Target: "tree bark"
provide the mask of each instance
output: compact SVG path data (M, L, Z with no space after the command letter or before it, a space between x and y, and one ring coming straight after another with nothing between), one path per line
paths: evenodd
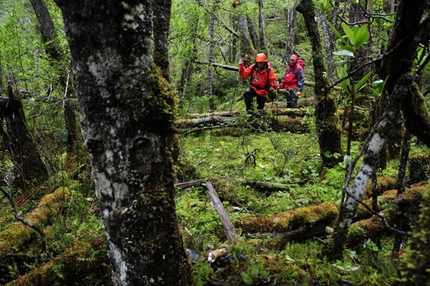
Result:
M334 156L334 154L343 154L340 140L341 138L341 133L336 112L337 107L335 98L332 94L327 94L329 83L325 74L327 74L324 64L323 55L320 37L315 18L316 17L314 7L312 0L302 0L297 7L297 11L303 14L308 34L310 38L312 47L312 56L315 75L315 84L314 89L317 102L315 113L316 121L316 130L323 166L330 167L337 165L343 156Z
M108 256L112 264L114 285L191 285L191 271L182 242L175 210L174 193L173 147L177 144L173 124L177 111L175 103L175 94L153 63L151 42L152 32L152 14L158 14L157 10L152 11L150 2L140 1L130 4L114 1L81 1L55 0L63 13L67 38L71 52L85 144L88 150L108 246Z
M151 1L153 11L157 11L157 13L153 15L153 28L156 33L154 33L154 50L153 52L154 64L160 67L164 78L168 81L170 81L170 68L168 50L168 40L170 32L170 22L171 8L172 4L171 0L159 0L155 1Z

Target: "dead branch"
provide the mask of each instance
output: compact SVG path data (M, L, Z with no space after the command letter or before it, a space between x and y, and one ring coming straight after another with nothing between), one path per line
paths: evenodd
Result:
M212 200L213 204L217 211L221 221L223 223L226 234L226 236L229 242L236 242L237 240L237 233L235 228L231 221L226 213L222 203L217 195L215 190L210 182L206 182L207 190L208 188L208 193Z

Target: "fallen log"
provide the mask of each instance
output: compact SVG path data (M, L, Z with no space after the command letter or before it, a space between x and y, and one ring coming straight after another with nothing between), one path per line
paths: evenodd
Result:
M270 102L266 104L265 110L267 114L267 112L271 112L275 115L283 115L291 117L296 117L313 116L306 108L286 108L286 102ZM234 110L230 111L216 111L209 113L204 113L198 114L194 113L187 115L188 119L207 118L217 118L232 117L236 117L245 112L244 110ZM176 121L181 123L181 120Z
M70 194L69 190L66 188L59 188L54 192L44 196L40 201L35 209L27 215L25 216L25 220L30 222L35 225L40 226L46 226L53 222L52 215L58 213L63 206L65 201ZM7 253L15 249L21 249L22 246L26 245L31 241L37 240L38 235L36 231L20 223L18 223L0 232L0 253Z
M320 235L325 235L326 226L332 227L338 218L339 202L330 201L332 202L325 202L319 205L300 208L291 210L274 215L261 217L257 216L246 217L237 219L234 223L236 227L241 229L243 234L254 233L283 233L290 237L289 239L298 241L305 240ZM419 205L421 198L421 194L429 185L422 187L415 187L409 188L397 198L397 191L387 191L382 196L378 196L378 207L382 210L389 208L393 209L400 206L406 202L411 206L411 211L413 211L413 207ZM373 213L361 206L357 210L356 220L370 217ZM384 212L386 217L391 216L391 212ZM371 206L371 199L364 202ZM389 219L387 221L396 221Z
M258 191L272 193L279 191L290 191L290 189L288 185L277 183L272 183L256 181L248 180L234 180L237 182L245 186L248 186Z
M39 267L32 270L12 281L6 284L6 286L46 285L53 285L61 282L65 285L77 285L83 282L90 277L100 283L104 281L108 286L110 283L111 270L109 266L110 263L107 257L106 242L104 236L94 239L82 241L76 240L74 247L65 250L62 254L57 256L53 259ZM90 283L94 281L86 281Z
M346 245L349 247L353 247L357 245L361 245L369 238L376 243L384 236L388 234L395 234L397 226L406 221L417 216L420 210L419 206L422 201L424 192L429 189L429 184L417 184L412 186L393 200L391 204L387 205L378 215L373 215L369 218L354 222L350 227L347 237L347 241ZM410 225L410 223L403 223L401 225ZM385 220L382 220L380 216L384 216ZM409 231L410 229L405 230L399 230L402 231Z
M282 131L294 133L307 133L309 130L309 123L298 118L284 117L275 116L277 117L272 116L268 118L264 116L257 116L252 119L254 119L248 127L257 130L270 128L275 131ZM190 119L184 119L176 121L176 127L180 133L191 132L195 132L208 129L229 128L235 128L238 126L236 117L217 117L213 116L209 117Z

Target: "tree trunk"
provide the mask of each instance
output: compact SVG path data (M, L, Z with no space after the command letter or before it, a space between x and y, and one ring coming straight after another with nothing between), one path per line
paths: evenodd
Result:
M215 15L218 4L216 0L212 4L214 14L213 12L209 25L209 43L208 60L210 67L209 65L208 72L208 87L207 94L210 96L214 95L213 94L214 69L211 66L214 61L215 56L214 52L215 40L215 22L216 20Z
M264 11L264 0L258 0L259 9L258 18L258 23L259 29L258 27L259 33L259 51L267 53L267 47L266 38L265 27L264 20L265 22Z
M383 118L379 121L375 127L374 133L368 147L360 170L355 179L353 184L349 190L347 190L347 197L345 201L341 206L340 216L337 224L335 233L333 237L333 248L329 250L329 257L332 259L342 259L343 253L343 249L345 241L345 237L355 215L359 203L365 191L367 185L376 167L377 157L385 142L389 128L392 126L400 111L400 104L403 100L412 82L413 78L412 74L406 74L400 79L395 91L392 96L392 101L384 113Z
M176 113L175 94L152 61L151 39L152 35L152 14L157 15L157 10L152 11L150 2L140 1L133 5L115 1L82 1L55 0L63 13L67 39L70 46L84 138L88 150L108 246L108 255L112 263L114 285L191 285L191 271L182 242L175 210L172 148L177 143L173 125Z
M340 141L341 137L340 127L338 125L338 118L336 114L337 107L335 97L331 93L327 94L329 85L326 75L326 70L324 64L321 42L318 29L315 20L315 12L312 0L302 0L297 7L297 11L303 14L307 30L311 41L312 49L312 55L315 74L315 84L314 89L317 102L315 113L316 119L316 130L323 166L332 167L336 165L341 159L342 150ZM334 155L339 153L339 157Z
M172 4L171 0L159 0L155 1L151 1L153 11L159 11L153 15L153 28L156 33L154 33L154 49L153 54L154 64L161 68L162 73L164 78L168 81L170 81L170 70L168 50L168 41L170 30L170 22L171 8Z
M41 157L39 150L32 137L27 126L26 119L21 100L17 96L16 91L9 85L8 95L9 99L7 107L4 111L4 115L6 123L7 129L5 132L0 125L0 133L13 161L15 170L14 171L16 178L11 185L14 187L21 188L28 193L31 187L41 186L49 178L48 171Z
M316 13L319 15L319 24L321 27L323 39L324 40L325 54L327 59L328 75L329 81L331 85L335 82L334 77L335 79L335 68L333 60L332 54L334 50L332 43L333 42L335 42L330 38L330 34L329 29L326 22L327 21L325 16L319 12Z
M249 29L248 24L248 20L246 16L247 15L240 15L238 19L238 29L240 37L240 51L241 57L243 57L246 65L254 61L254 56L256 55L256 51L253 46ZM244 3L244 0L239 0L239 3L242 4Z
M49 12L44 1L45 0L30 0L40 25L41 31L46 53L51 57L50 63L53 68L60 70L60 77L58 78L58 82L64 91L64 116L66 129L68 133L67 138L67 149L68 157L71 158L76 159L73 153L77 151L78 139L77 125L75 113L70 98L74 96L75 92L74 87L70 79L69 64L64 57L64 52L61 50L54 23L50 16Z

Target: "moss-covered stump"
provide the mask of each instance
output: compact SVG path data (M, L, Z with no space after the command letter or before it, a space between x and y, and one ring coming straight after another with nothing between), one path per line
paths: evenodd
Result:
M427 153L426 155L422 154L418 154L411 156L409 159L409 179L408 183L411 184L417 183L419 182L428 180L430 176L430 157Z
M25 216L25 220L30 222L34 225L39 226L45 226L52 223L54 214L57 214L62 208L66 199L71 194L67 188L58 188L55 192L45 195L40 201L37 206L32 212ZM14 250L21 250L28 247L30 242L35 240L38 236L36 231L20 223L19 223L0 232L0 253L9 253Z
M83 241L77 240L74 247L66 250L65 252L39 267L29 272L6 284L8 286L46 285L58 285L59 282L63 285L111 285L110 276L111 272L108 259L106 255L105 237L99 237L91 240Z
M418 221L411 234L408 240L406 249L400 257L401 279L401 283L398 285L428 285L430 278L430 215L429 217L430 209L430 187L423 196L423 201L419 208L421 208Z

